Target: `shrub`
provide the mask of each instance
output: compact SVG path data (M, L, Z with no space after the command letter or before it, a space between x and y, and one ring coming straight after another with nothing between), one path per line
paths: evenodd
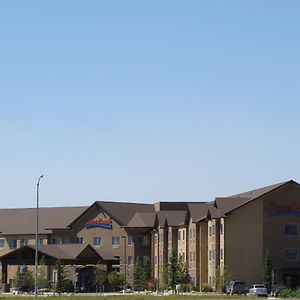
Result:
M208 284L203 284L201 291L206 293L209 292L213 292L213 288Z

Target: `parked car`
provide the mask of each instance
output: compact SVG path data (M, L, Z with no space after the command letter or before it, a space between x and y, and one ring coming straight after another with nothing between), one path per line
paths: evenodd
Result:
M251 295L262 296L267 297L268 295L267 289L265 285L263 284L255 284L249 288L249 294Z
M232 280L226 287L226 294L229 295L238 294L242 294L246 295L247 293L247 288L245 282L241 280Z
M287 288L282 284L276 284L278 285L274 285L271 291L271 295L275 297L278 297L279 293L285 289Z

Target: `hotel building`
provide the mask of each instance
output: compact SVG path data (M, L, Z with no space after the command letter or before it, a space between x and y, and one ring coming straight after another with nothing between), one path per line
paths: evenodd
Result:
M231 279L244 279L247 285L262 282L263 262L265 254L269 251L273 267L274 283L282 283L293 288L300 285L300 263L299 259L300 237L300 185L293 180L226 197L219 197L209 202L161 202L149 204L98 201L87 207L40 208L39 243L39 255L47 258L49 279L55 280L54 261L60 257L67 264L73 266L81 290L89 290L88 281L91 264L105 264L108 271L114 268L126 273L126 280L130 286L133 270L137 257L143 262L151 258L153 277L157 280L158 286L163 286L165 282L164 270L173 251L185 261L192 281L198 287L208 284L216 288L218 273L226 272ZM17 264L33 264L35 237L35 209L0 209L0 260L2 264L2 289L7 289L15 275Z

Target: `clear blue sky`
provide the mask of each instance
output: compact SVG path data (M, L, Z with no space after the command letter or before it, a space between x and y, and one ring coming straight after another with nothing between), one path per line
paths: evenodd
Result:
M40 187L41 206L88 205L97 200L152 202L163 200L177 200L204 201L291 179L299 181L300 117L300 30L300 1L210 1L123 1L0 1L0 181L0 207L31 207L35 205L36 182L40 174L45 175Z

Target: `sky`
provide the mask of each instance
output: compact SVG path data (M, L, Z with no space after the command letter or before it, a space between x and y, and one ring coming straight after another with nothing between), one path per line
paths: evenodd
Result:
M0 1L0 207L34 207L36 203L36 185L39 175L45 174L40 184L40 206L60 206L89 205L98 200L106 200L151 203L162 201L210 201L219 196L225 196L292 179L299 182L300 76L299 1L254 0L206 1L151 0L71 1L12 1Z

